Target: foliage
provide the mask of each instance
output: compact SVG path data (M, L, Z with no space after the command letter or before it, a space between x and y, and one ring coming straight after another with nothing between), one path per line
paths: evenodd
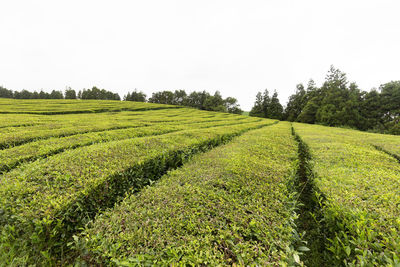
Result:
M236 99L232 97L228 97L224 100L218 90L212 95L205 91L199 92L193 92L190 94L188 96L184 90L175 90L174 92L170 91L162 91L153 93L151 98L149 98L149 102L152 103L166 104L179 105L197 108L198 109L212 111L223 112L227 112L235 114L241 114L242 112Z
M37 133L38 138L45 133L47 128L62 132L69 128L68 124L75 126L70 128L78 132L87 127L93 129L87 134L75 134L65 138L44 138L40 141L26 140L26 145L13 147L4 150L3 158L7 159L7 154L17 160L19 155L25 158L25 163L12 167L1 176L0 191L0 263L7 265L23 265L38 264L42 265L63 264L71 255L67 253L67 243L72 241L72 236L99 212L111 207L123 197L125 193L133 193L160 177L168 170L179 166L193 155L228 141L243 132L269 124L273 121L256 119L237 115L207 112L189 109L139 111L115 113L75 114L51 116L23 114L35 118L35 125L14 127L14 136L20 132L20 137L30 132ZM93 132L94 127L100 127L103 120L103 125L129 127L125 129ZM65 103L78 103L82 101L59 101L60 108ZM140 103L130 103L131 108L135 105L155 105ZM13 127L4 126L4 135Z
M78 94L80 99L88 99L107 100L121 100L120 96L116 93L111 92L104 89L100 89L96 87L92 87L92 89L83 89L83 91Z
M400 81L386 83L380 86L380 92L374 89L369 92L361 91L355 83L348 83L346 74L331 66L324 83L320 88L316 87L314 82L311 79L306 91L303 85L297 85L296 93L290 96L285 112L285 120L309 123L315 123L330 126L346 126L357 129L364 130L372 130L384 133L399 134L400 112Z
M109 129L95 128L85 134L78 131L83 128L86 132L89 128L81 122L77 121L81 115L76 118L72 117L70 122L63 118L65 120L60 127L58 132L53 130L51 135L45 135L46 123L42 123L37 127L28 126L12 134L14 146L17 142L16 137L20 137L20 145L0 150L0 172L4 171L8 171L24 162L31 161L61 153L66 150L102 142L107 142L151 135L158 135L182 130L207 128L212 127L255 122L251 119L247 119L242 122L238 117L224 117L214 116L212 120L198 116L194 118L186 119L180 116L179 120L169 121L166 119L160 124L159 117L168 115L163 111L154 111L136 115L134 123L130 121L129 113L124 112L112 115L113 123L110 125L110 114L100 114L91 118L86 121L87 125L95 123L98 128L99 124L103 124L108 121ZM8 126L3 129L7 131L7 135L2 135L9 139L8 145L12 145L8 132L16 130ZM169 116L176 114L180 115L185 111L190 113L190 109L186 110L169 111ZM67 137L66 131L70 130L67 124L74 124L74 127ZM55 122L51 121L51 127L56 127ZM60 133L61 132L64 136L54 137ZM75 128L79 125L80 129ZM35 138L40 139L35 141Z
M294 123L293 134L298 144L298 152L287 121L270 126L278 121L226 113L210 112L181 106L127 101L2 99L0 103L0 266L61 265L78 264L87 265L284 265L300 265L395 266L400 264L400 208L400 137L340 128ZM357 126L362 116L372 126L378 121L383 129L398 116L397 106L385 101L396 97L396 81L363 96L371 105L369 109L361 105L357 109L352 103L360 92L355 84L348 84L341 72L334 72L325 86L326 95L311 80L306 89L299 86L298 91L303 91L303 98L297 97L288 113L335 124L342 118ZM185 101L218 107L225 100L217 93L207 100L207 93L200 92L194 97L187 96ZM261 112L270 110L274 98L266 92L258 97ZM371 108L382 102L389 106L383 118ZM336 97L352 97L350 103L333 102ZM173 96L177 103L186 97L183 90ZM392 129L399 129L396 123Z
M295 124L296 131L310 147L314 162L315 182L318 191L323 218L322 222L326 233L324 238L326 247L331 255L331 263L335 265L358 266L394 266L400 264L400 260L397 255L400 255L400 214L398 206L400 199L400 166L398 161L388 153L374 147L379 143L387 145L386 150L391 148L390 141L394 146L392 152L394 154L399 153L400 138L396 136L388 136L364 133L345 129L330 128L300 124Z
M269 118L274 119L278 119L278 120L282 119L283 113L283 108L279 101L277 92L275 90L272 99L269 95L269 93L267 89L266 89L263 94L260 92L257 93L256 98L255 104L249 114L251 116Z
M115 112L124 111L138 111L164 109L177 109L182 108L178 106L143 103L134 103L127 101L112 101L104 100L100 101L96 100L87 100L83 101L79 100L41 100L31 99L17 100L0 98L0 113L17 114L39 114L44 115L67 114L90 113Z
M77 99L77 95L75 90L74 90L70 87L66 89L65 92L65 99Z
M136 89L134 91L130 93L130 92L125 96L124 97L124 101L131 101L142 102L146 102L146 94L140 91L139 93Z
M281 123L247 133L229 144L197 156L182 168L168 173L158 183L124 199L122 203L101 215L76 239L75 244L81 254L81 259L90 264L101 264L108 265L112 262L118 265L168 265L189 266L206 265L215 266L238 265L242 266L259 265L293 265L300 262L297 252L292 247L295 216L292 197L286 185L287 181L293 175L295 166L296 145L290 135L290 126L286 123Z
M13 98L13 93L12 91L5 88L1 86L0 87L0 98Z
M204 110L222 112L226 112L236 114L240 114L243 112L240 107L236 99L232 97L222 98L221 94L217 90L214 95L212 95L205 91L199 92L193 92L188 95L185 90L175 90L174 92L170 91L161 91L153 93L147 102L152 103L174 105L186 106ZM69 86L65 91L65 99L76 99L111 100L121 100L120 96L116 93L94 87L91 89L84 89L78 93ZM33 93L26 90L12 92L12 91L0 86L0 98L29 99L63 99L64 97L61 91L57 91L53 90L50 94L42 91ZM135 89L133 92L129 92L124 97L124 101L146 102L146 94Z

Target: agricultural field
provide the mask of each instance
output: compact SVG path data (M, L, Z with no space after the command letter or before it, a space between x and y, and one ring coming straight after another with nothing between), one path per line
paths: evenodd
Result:
M396 266L400 265L400 136L375 134L345 129L279 121L233 114L204 111L177 106L121 101L52 100L0 100L0 266L194 266L198 265L221 266Z
M314 172L309 178L314 184L314 191L318 209L315 216L320 216L319 226L324 237L327 261L335 265L360 266L400 266L400 161L398 161L400 137L396 136L375 134L343 129L295 123L294 127L295 131L304 143L308 145L311 160L310 165Z

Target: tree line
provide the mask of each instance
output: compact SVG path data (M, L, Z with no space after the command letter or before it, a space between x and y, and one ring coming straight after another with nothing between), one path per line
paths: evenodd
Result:
M104 89L98 89L96 86L91 89L84 89L77 92L71 88L67 88L64 93L58 90L53 90L49 93L43 91L37 92L38 91L31 92L27 90L17 91L13 91L0 86L0 98L26 99L87 99L110 100L121 100L120 96L116 93L111 92Z
M237 99L232 97L228 97L224 99L221 95L219 91L217 91L212 95L205 91L195 91L189 94L187 94L185 90L175 90L174 92L170 91L164 91L153 93L151 97L148 100L148 102L153 103L168 104L175 105L179 105L191 107L196 108L202 110L233 113L236 114L242 114L243 112L240 108Z
M332 66L329 71L322 86L318 87L313 80L309 81L306 87L302 84L296 85L296 92L290 96L286 107L283 111L280 104L275 91L273 98L269 98L267 89L263 94L259 93L257 94L255 103L250 115L255 116L314 124L320 124L328 126L345 127L384 133L396 134L400 134L400 81L393 81L383 84L377 89L373 89L369 92L360 90L356 83L349 83L345 74Z
M123 99L125 101L129 101L146 102L164 104L179 105L191 107L203 110L225 112L239 114L243 113L236 99L232 97L223 98L218 90L212 95L206 91L194 92L187 94L185 90L165 91L155 92L148 100L145 93L135 90L125 95ZM90 89L84 89L77 92L73 89L67 88L64 92L55 90L50 93L45 92L42 90L39 92L31 92L27 90L17 91L12 91L0 86L0 98L29 99L86 99L109 100L121 100L121 97L116 93L94 87Z

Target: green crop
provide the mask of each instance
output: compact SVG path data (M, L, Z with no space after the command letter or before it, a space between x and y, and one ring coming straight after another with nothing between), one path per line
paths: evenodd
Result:
M174 265L185 266L208 265L213 266L237 264L242 265L284 265L298 261L298 255L291 247L294 229L293 222L296 216L293 210L292 195L287 186L288 180L292 179L296 168L296 144L291 136L289 123L280 123L275 125L246 133L228 144L201 155L196 156L182 168L173 171L162 177L160 181L137 194L126 198L121 204L99 216L76 241L76 246L80 249L81 259L93 264L103 264L108 265L112 262L120 266L136 265Z
M24 100L0 99L0 266L103 265L131 266L150 265L188 266L195 265L224 266L306 265L315 266L400 266L400 137L298 123L290 124L266 119L166 105L117 101L63 100Z
M8 113L42 114L48 115L61 114L84 113L94 113L110 111L122 111L126 110L133 111L148 110L167 109L182 108L178 106L147 103L126 101L96 100L26 100L4 99L0 99L0 113L10 114Z
M63 257L63 247L70 236L81 227L100 210L111 206L128 191L136 191L158 177L168 169L178 166L193 154L222 143L247 130L263 126L271 122L264 120L258 122L246 123L171 133L159 136L136 138L97 144L78 148L21 166L1 176L0 191L0 206L5 208L1 210L0 227L2 232L0 248L5 251L2 260L8 263L12 258L28 259L28 263L34 263L55 254L59 257Z
M71 136L63 137L55 137L46 139L42 139L6 149L0 150L0 171L6 171L11 169L23 162L30 161L43 157L45 157L59 153L69 149L95 144L96 143L127 139L137 137L163 134L188 129L196 129L239 124L250 123L261 120L243 120L229 119L213 121L205 121L200 118L192 118L191 122L186 122L178 117L177 121L173 122L146 124L142 126L138 125L123 129L91 132L82 134L75 134Z
M380 143L384 144L384 140L400 140L399 137L363 133L341 129L313 125L295 124L295 130L310 147L312 156L315 175L315 185L319 191L321 203L322 225L326 232L326 249L330 251L332 256L331 261L338 265L343 264L349 266L359 265L364 266L389 265L394 266L400 264L400 166L398 160L374 147ZM393 149L389 144L385 144L387 150ZM397 151L394 146L393 151Z

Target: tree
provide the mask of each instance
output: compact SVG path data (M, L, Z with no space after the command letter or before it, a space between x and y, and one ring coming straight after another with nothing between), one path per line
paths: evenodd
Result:
M278 98L278 94L275 89L273 96L270 100L270 101L268 109L268 113L266 117L268 116L268 118L281 120L283 116L283 108Z
M0 98L13 98L13 93L12 91L5 88L1 86L0 87Z
M365 92L362 97L361 107L361 114L364 119L364 123L361 128L362 130L373 129L383 129L383 121L384 113L379 92L375 88L369 92Z
M241 110L239 104L237 103L237 99L232 97L228 97L224 100L226 108L228 113L238 114L242 114L243 112L243 110Z
M307 103L300 114L297 120L297 121L301 122L314 124L316 120L316 115L319 108L319 106L316 102L316 98L315 100L314 98L307 102Z
M149 102L151 103L166 104L173 104L174 96L173 92L169 91L159 91L161 92L157 92L153 93L151 98L149 98Z
M256 100L254 105L249 114L251 116L278 119L282 119L283 115L283 108L279 101L277 93L275 89L273 96L270 99L269 93L267 89L265 89L264 93L258 92L256 96Z
M138 92L136 88L132 93L127 92L129 93L124 97L124 101L131 101L142 102L146 102L147 95L142 92L143 91Z
M400 81L391 81L391 82L384 84L380 86L381 96L382 111L384 127L386 132L393 134L400 134Z
M83 89L83 91L78 93L78 97L82 99L88 99L107 100L121 100L120 96L116 93L111 92L104 89L100 89L94 86L92 89Z
M187 104L187 94L185 90L175 90L174 93L173 100L173 104L176 105L182 105L186 106Z
M17 99L32 99L33 95L34 94L24 89L20 92L16 91L14 93L14 98Z
M256 96L256 99L254 105L249 113L250 116L258 117L262 117L264 116L263 109L263 97L261 92L258 92Z
M52 92L50 94L50 99L63 99L63 95L61 91L52 90Z
M393 81L388 83L387 83L380 86L381 96L382 105L382 109L385 121L391 121L399 117L400 115L400 81Z
M269 117L270 107L271 100L269 96L269 91L266 89L265 88L263 95L263 99L262 106L263 116L264 118L268 118Z
M204 102L203 106L205 110L223 112L227 112L227 108L226 107L223 99L219 91L216 91L213 96L209 95Z
M65 99L77 99L76 91L74 90L70 87L68 87L65 91Z
M206 100L210 95L209 93L205 91L199 92L193 91L187 98L187 104L188 106L203 110L205 110L205 106L204 105Z
M289 121L296 121L298 117L303 109L305 105L305 98L306 92L303 85L299 83L296 87L296 93L290 96L285 111L284 118Z
M45 93L42 89L39 93L39 99L49 99L50 98L50 94L46 92Z

